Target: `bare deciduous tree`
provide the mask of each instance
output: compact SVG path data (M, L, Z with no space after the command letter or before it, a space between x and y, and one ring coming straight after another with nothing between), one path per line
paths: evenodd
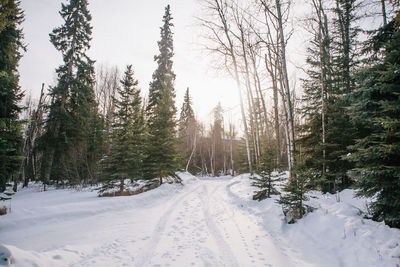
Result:
M240 105L245 138L249 171L252 173L253 171L250 151L248 131L247 121L243 101L242 88L240 80L240 76L237 55L236 46L229 22L231 18L231 14L229 12L230 6L227 0L203 0L204 6L208 14L208 18L199 18L202 27L208 30L209 34L206 39L210 40L211 46L205 45L206 49L223 57L226 69L233 77L235 79L240 100Z

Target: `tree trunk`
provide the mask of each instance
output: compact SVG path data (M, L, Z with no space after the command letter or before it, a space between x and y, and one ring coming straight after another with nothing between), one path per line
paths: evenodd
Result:
M193 148L190 155L189 160L187 162L186 166L185 171L188 172L188 169L191 161L196 149L197 143L197 130L194 135L194 139Z
M382 15L383 21L383 25L386 26L387 24L387 17L386 13L385 0L381 0Z
M244 108L242 95L238 67L237 62L234 50L234 46L230 36L230 33L226 19L226 15L223 10L221 4L220 6L219 0L214 0L217 10L219 16L223 25L224 33L228 41L229 46L228 49L229 55L232 60L234 73L234 77L239 95L240 102L240 106L244 131L246 147L248 163L250 173L253 174L249 142L248 129L245 112Z
M276 0L276 4L278 24L280 39L279 59L280 71L282 81L284 96L284 104L287 115L287 127L289 147L288 156L289 161L288 164L289 172L291 173L294 163L294 154L295 150L294 137L294 126L293 109L291 101L291 96L288 77L286 61L286 51L284 35L280 0Z

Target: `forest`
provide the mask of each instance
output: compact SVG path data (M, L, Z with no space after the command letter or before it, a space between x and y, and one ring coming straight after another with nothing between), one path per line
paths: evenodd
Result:
M220 103L212 110L213 118L210 123L197 120L190 89L186 90L182 107L176 107L174 60L174 12L168 4L160 23L159 53L153 57L157 65L149 85L140 84L135 75L135 61L121 70L116 66L99 66L88 54L92 38L91 12L88 0L63 0L59 14L64 22L49 33L49 40L62 57L63 63L56 68L56 85L47 87L43 83L39 100L27 98L19 83L18 64L28 47L24 42L24 13L19 0L0 0L0 191L4 200L9 198L5 193L18 190L20 186L26 187L33 182L43 184L43 191L52 186L59 188L98 185L99 194L113 190L119 195L130 194L126 184L141 180L150 181L159 186L165 182L180 182L179 170L196 175L213 177L249 173L257 189L253 200L263 200L277 193L273 171L288 171L289 177L278 200L285 214L291 214L296 221L311 210L305 203L308 191L315 190L332 194L347 189L357 189L357 195L374 198L369 207L371 219L400 229L400 4L398 0L303 0L309 12L300 22L309 37L304 65L295 71L300 73L297 83L291 78L287 48L293 34L293 0L200 0L202 13L196 20L203 33L202 47L217 63L217 68L231 77L237 85L231 91L240 97L240 118L228 123Z

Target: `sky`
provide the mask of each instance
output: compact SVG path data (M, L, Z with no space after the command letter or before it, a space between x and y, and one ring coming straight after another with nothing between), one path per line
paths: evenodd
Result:
M185 91L189 86L194 108L199 120L207 122L211 121L212 110L220 101L226 112L225 117L239 117L239 97L234 81L226 74L215 72L211 65L212 59L199 47L201 30L197 25L195 17L200 15L198 0L153 0L149 1L129 0L89 0L89 7L92 17L93 32L91 46L87 54L99 64L104 64L110 66L118 66L122 72L127 64L132 64L142 92L147 94L152 75L157 66L153 59L159 53L157 43L160 38L160 29L166 5L170 3L174 26L172 30L174 34L174 71L176 75L175 89L177 94L176 103L179 113ZM39 97L41 84L45 83L45 89L56 83L55 69L62 63L61 55L49 41L49 34L53 28L60 26L63 22L58 12L61 7L62 0L22 0L21 7L25 13L25 21L22 26L27 46L27 50L20 62L20 85L27 95L31 94L34 99Z
M170 4L173 18L174 58L174 71L176 75L175 87L176 93L176 104L179 114L186 88L189 87L194 109L199 120L209 125L212 121L214 107L220 102L224 110L225 123L233 122L241 133L241 124L238 92L234 80L227 74L222 71L216 71L215 64L216 59L201 49L203 29L199 27L196 18L202 16L200 4L201 0L89 0L89 7L92 17L93 34L89 56L96 61L96 65L117 66L123 72L127 64L132 64L143 95L147 95L150 81L157 65L154 61L154 56L159 54L157 43L160 39L160 29L166 5ZM22 0L21 7L25 13L25 20L23 28L27 50L20 62L20 85L27 95L31 94L34 99L39 97L41 84L45 83L47 89L56 83L55 69L62 63L61 55L52 45L49 40L49 34L54 28L64 24L58 12L64 0ZM286 52L288 63L289 80L291 88L295 90L298 98L302 92L300 79L304 74L306 51L310 38L304 23L304 19L312 10L310 2L303 0L293 1L288 29L292 29ZM381 17L377 17L369 23L375 27L380 24ZM273 105L267 94L267 105ZM265 89L268 94L268 84L264 84Z

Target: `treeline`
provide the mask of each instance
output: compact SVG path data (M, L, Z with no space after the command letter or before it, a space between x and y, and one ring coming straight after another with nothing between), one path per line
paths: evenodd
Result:
M254 196L259 200L275 193L271 171L289 169L290 177L279 202L295 218L300 218L307 212L304 203L307 191L312 189L333 193L348 188L358 188L358 195L374 197L370 207L374 219L396 227L400 227L400 140L399 1L307 0L310 12L309 17L303 19L310 38L301 86L302 94L296 93L294 83L289 79L287 48L292 33L290 27L292 3L288 0L261 0L253 1L203 0L204 14L198 19L206 34L205 48L219 56L220 69L224 69L235 79L240 99L243 139L238 137L233 125L226 126L221 105L215 107L213 123L209 128L196 120L188 90L178 119L175 103L173 56L172 19L169 6L165 10L158 55L154 58L157 64L147 99L142 97L132 66L127 66L122 77L116 69L99 69L96 76L94 62L86 53L90 46L92 28L90 24L91 18L86 0L71 0L62 5L60 13L65 23L50 33L50 40L63 57L63 63L57 69L57 83L46 96L43 89L38 103L29 105L29 117L23 134L23 122L17 117L21 111L19 104L23 96L18 85L18 62L24 49L21 27L23 13L19 7L19 1L0 0L2 4L0 20L0 84L1 88L0 155L0 192L4 191L8 182L13 180L15 187L19 181L42 181L46 184L92 184L100 182L107 188L118 188L123 192L125 179L158 179L162 183L164 177L173 176L178 169L206 175L233 174L237 171L262 174L254 181L262 190ZM373 29L364 27L367 20L375 22L379 19L383 23Z
M0 191L3 192L9 182L14 181L14 191L19 181L23 181L25 186L31 181L42 181L45 186L49 184L62 185L95 184L102 182L105 188L117 187L123 192L125 179L148 179L159 178L161 184L163 177L174 176L178 168L178 153L176 149L176 116L174 83L175 75L172 69L173 45L170 6L166 7L161 30L161 39L158 43L160 53L154 58L158 66L153 75L148 99L144 102L131 65L127 66L121 78L117 70L111 72L100 69L96 78L94 62L87 54L90 45L92 30L91 17L86 0L72 0L62 5L60 14L65 23L50 33L50 41L62 55L63 63L56 69L57 84L49 88L49 93L45 95L43 87L38 104L28 101L26 128L23 133L18 114L21 109L18 105L23 95L18 85L17 64L23 48L21 26L23 16L19 1L2 1L1 19L1 65L8 68L2 72L1 80L2 92L7 89L8 95L2 94L1 169Z
M21 27L23 16L19 1L8 1L2 2L0 34L2 71L1 82L2 89L1 102L2 111L1 130L1 169L0 192L5 191L7 186L12 184L15 192L20 181L27 187L30 181L42 181L46 190L46 185L65 186L103 184L102 190L117 189L122 193L125 189L125 180L158 179L160 185L165 177L175 177L176 170L184 170L207 175L234 174L238 157L238 147L240 142L237 138L234 126L230 124L229 131L224 130L223 111L220 105L214 111L214 120L210 127L206 127L196 120L188 88L178 120L175 104L173 61L172 17L169 4L165 9L158 54L154 57L158 66L153 75L148 98L144 99L132 65L128 65L122 74L117 67L100 66L95 73L95 62L87 55L90 45L92 32L91 17L86 0L72 0L62 5L60 15L65 23L50 33L50 41L62 55L63 63L56 69L57 81L55 86L50 87L46 95L43 84L38 103L30 98L26 99L25 108L20 107L23 96L18 85L17 65L22 53L25 49ZM23 108L26 120L20 121L19 116Z
M220 57L220 69L225 69L236 81L241 103L242 120L246 145L248 171L262 174L255 177L255 184L261 188L255 195L255 199L263 199L273 193L273 178L269 173L274 169L289 169L290 177L279 202L284 206L285 212L295 219L303 216L307 210L303 202L306 198L306 192L312 189L332 193L348 188L357 188L360 196L375 197L370 206L373 219L383 221L391 226L400 227L400 138L399 36L399 1L315 0L304 1L310 13L308 17L294 18L305 24L302 31L311 36L307 50L306 65L302 67L306 77L301 80L302 93L296 92L294 82L289 82L287 51L293 31L289 25L293 18L293 3L289 0L260 0L254 1L202 0L204 13L198 20L206 33L204 45L206 49ZM366 28L371 22L377 26ZM382 22L380 29L376 21Z
M223 175L235 175L235 173L247 170L243 166L243 162L239 156L243 141L237 137L237 133L234 124L230 123L227 130L225 129L224 116L224 111L220 103L213 109L213 121L208 128L202 123L196 120L192 107L188 88L186 92L181 110L180 117L178 121L178 150L180 153L181 168L195 174L216 176Z

